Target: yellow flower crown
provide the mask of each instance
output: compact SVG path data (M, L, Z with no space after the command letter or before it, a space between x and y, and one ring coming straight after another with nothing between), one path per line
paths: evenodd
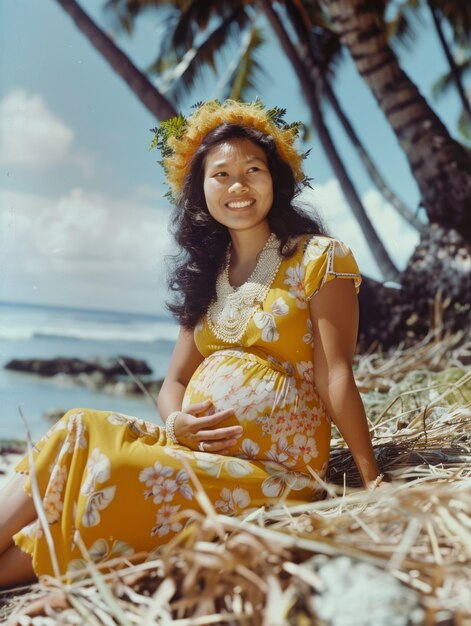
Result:
M289 124L284 121L285 109L275 108L267 109L260 100L250 103L244 103L231 100L227 100L222 103L216 100L195 104L195 111L186 119L182 114L161 123L158 128L151 129L155 134L149 150L157 147L161 152L163 160L159 162L163 167L170 190L167 195L172 202L177 202L182 191L192 158L207 134L224 123L238 124L251 127L273 137L280 158L291 166L296 182L301 185L309 183L301 167L302 161L308 155L297 151L294 144L302 124L298 122Z

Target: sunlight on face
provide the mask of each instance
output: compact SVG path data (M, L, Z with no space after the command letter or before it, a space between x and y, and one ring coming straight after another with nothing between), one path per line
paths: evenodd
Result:
M245 230L255 228L265 223L273 202L273 187L271 174L268 167L268 160L264 150L256 144L246 139L233 139L222 142L210 150L205 160L204 179L204 192L208 210L212 217L230 230Z

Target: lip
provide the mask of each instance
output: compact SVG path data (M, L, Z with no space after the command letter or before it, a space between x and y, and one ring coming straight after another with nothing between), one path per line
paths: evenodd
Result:
M233 198L224 203L224 206L230 210L237 211L239 211L249 209L255 204L256 200L253 198L247 198L235 199ZM233 207L229 206L229 203L245 202L249 202L248 201L251 203L246 206L242 207Z

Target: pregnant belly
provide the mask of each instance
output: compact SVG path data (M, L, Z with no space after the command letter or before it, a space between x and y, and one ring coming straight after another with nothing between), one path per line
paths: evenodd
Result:
M295 378L288 370L275 361L265 360L253 354L237 350L223 350L210 355L198 367L188 385L183 402L184 407L207 400L211 401L216 411L232 408L235 414L221 422L218 427L240 424L244 432L237 444L230 449L230 455L279 463L288 469L299 471L306 470L306 464L320 470L328 459L330 440L330 423L312 383Z

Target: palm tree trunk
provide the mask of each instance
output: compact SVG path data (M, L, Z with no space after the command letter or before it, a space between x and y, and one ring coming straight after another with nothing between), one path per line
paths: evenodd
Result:
M444 35L441 22L438 11L431 3L430 0L428 0L428 5L434 22L435 28L449 66L461 100L463 105L463 108L471 122L471 105L463 87L461 71L457 66L446 41Z
M297 74L304 95L310 108L313 124L317 131L321 144L353 212L378 264L383 275L386 280L398 280L398 271L368 217L354 186L336 149L331 136L324 122L320 107L316 85L309 77L289 37L278 16L273 9L270 0L260 0L260 5L274 31L278 37L283 48Z
M397 211L405 220L420 232L426 227L411 210L391 189L388 185L365 148L348 118L345 114L326 76L323 76L323 90L333 109L336 113L346 133L356 150L360 159L374 184L382 195Z
M108 35L103 32L83 10L75 0L57 0L58 4L66 11L73 20L78 28L109 63L114 70L124 81L146 107L158 120L163 121L177 115L175 107L166 97L162 95L148 79L115 44Z
M424 224L418 219L416 215L394 192L389 186L366 149L347 116L343 110L328 79L326 69L317 59L310 43L309 45L312 25L309 15L302 4L301 0L285 0L287 13L296 32L298 40L299 52L304 64L308 66L308 70L315 83L322 85L322 91L325 95L357 152L359 157L372 181L382 195L397 211L405 220L420 232L424 229Z
M451 138L446 128L421 95L416 86L399 66L397 59L387 43L382 22L379 16L368 10L365 0L322 0L342 41L348 48L360 74L369 86L393 129L407 157L413 174L421 192L423 205L431 222L438 222L446 228L455 228L467 241L471 241L471 155L463 146Z

